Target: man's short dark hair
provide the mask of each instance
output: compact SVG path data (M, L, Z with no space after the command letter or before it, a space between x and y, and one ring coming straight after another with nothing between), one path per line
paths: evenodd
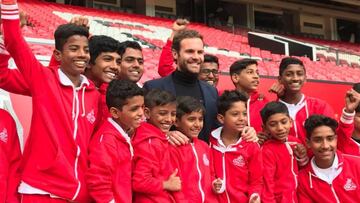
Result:
M261 109L260 113L262 120L263 124L265 124L272 115L279 113L285 114L285 115L289 116L289 112L287 106L284 104L280 102L273 101L268 103Z
M63 24L57 27L57 28L54 34L55 42L55 49L62 51L63 49L64 44L67 42L68 38L69 38L75 35L84 36L87 38L89 37L89 33L88 29L83 26L81 26L71 23L66 23L68 24Z
M241 71L245 69L249 66L254 64L257 65L258 65L257 61L253 59L240 59L242 60L238 60L233 63L230 67L230 75L237 74L241 72Z
M303 63L300 59L293 57L286 57L282 59L279 66L279 76L282 76L283 73L288 66L293 64L302 66L304 69L305 71L305 67Z
M145 98L145 107L150 108L150 109L157 106L163 106L171 103L175 103L176 105L176 97L171 93L167 91L158 89L153 89L146 93Z
M120 56L119 50L120 46L120 42L117 40L111 37L103 35L93 35L89 40L90 64L95 64L95 61L100 54L106 52L115 52L119 54Z
M230 90L225 90L221 96L219 97L218 102L217 109L218 107L218 113L222 115L225 115L226 111L228 111L231 107L233 103L241 101L245 103L245 107L248 99L249 98L238 91L237 90L233 90L229 91Z
M195 97L187 96L182 96L177 98L177 104L176 117L179 119L186 114L189 114L193 112L201 112L204 116L205 112L205 108L204 107L199 100L194 98Z
M174 39L173 37L172 49L179 53L180 49L180 45L182 40L190 38L201 38L199 39L203 40L203 37L198 31L189 29L184 29L175 34Z
M129 41L125 41L121 43L120 44L120 48L119 53L121 56L122 57L124 53L125 53L127 48L131 48L137 50L142 51L142 49L139 43L135 41L131 41L127 40Z
M216 63L219 67L219 64L218 57L217 57L214 55L209 54L205 54L204 57L204 63Z
M115 79L110 82L106 92L106 103L108 108L114 107L120 109L127 103L127 99L129 99L135 96L144 96L144 93L143 89L133 82L126 80Z
M312 132L313 132L315 128L322 126L326 126L331 128L335 134L338 125L337 121L329 117L321 115L317 115L315 114L306 119L304 127L305 127L307 139L310 140Z

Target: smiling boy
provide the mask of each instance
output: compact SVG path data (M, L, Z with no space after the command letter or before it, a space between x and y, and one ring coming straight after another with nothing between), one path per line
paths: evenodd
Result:
M264 95L257 92L260 80L258 70L257 64L256 60L250 59L243 59L234 62L230 67L230 73L231 79L234 85L235 85L235 89L243 94L248 96L247 107L248 125L254 128L258 132L262 131L262 122L261 117L259 112L265 105L268 101L264 96Z
M64 202L70 201L89 202L89 197L85 183L85 174L87 167L87 156L88 144L97 120L99 95L94 84L81 74L87 66L90 57L88 43L89 32L86 28L72 24L66 24L59 26L55 32L55 49L54 53L56 60L60 61L60 68L45 68L37 61L21 34L19 26L18 7L15 0L2 1L2 19L4 30L4 38L6 47L29 86L33 104L33 113L29 136L23 154L21 183L19 189L23 202L47 202L51 201Z
M299 177L298 197L300 202L304 203L327 202L360 202L360 157L343 154L337 150L337 136L336 131L338 124L334 119L321 115L312 115L306 120L305 125L307 140L307 145L312 151L314 155L310 162L305 169L300 172Z
M132 193L131 178L133 150L130 139L132 137L126 133L130 129L136 129L140 124L144 114L143 110L144 104L143 90L134 83L126 80L113 80L108 86L106 98L111 116L102 124L100 128L93 136L89 148L89 168L87 172L87 184L90 194L96 202L101 203L117 202L128 203L132 203Z
M176 114L176 100L175 96L168 92L161 90L155 89L145 94L145 109L144 111L147 122L143 122L136 130L132 142L134 148L133 171L132 183L134 194L134 202L137 203L155 202L170 203L174 201L173 192L181 191L181 181L177 174L179 170L172 167L171 163L169 143L167 139L166 134L175 122Z
M301 140L300 141L304 144L306 143L306 135L304 127L304 122L310 115L315 114L322 114L331 117L335 116L333 110L329 104L322 100L304 95L302 92L302 88L306 81L306 72L305 67L302 61L296 58L292 57L286 57L282 59L279 68L279 75L278 79L280 84L284 86L284 93L279 97L279 101L285 104L289 110L289 114L293 121L293 126L291 129L290 134Z

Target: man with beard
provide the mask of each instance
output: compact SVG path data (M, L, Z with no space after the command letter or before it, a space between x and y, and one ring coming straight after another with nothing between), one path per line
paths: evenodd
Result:
M172 50L174 61L176 61L176 70L166 77L149 81L144 84L144 88L148 90L157 88L158 89L166 90L178 96L191 96L202 102L205 107L206 111L204 119L204 127L199 136L199 138L207 142L208 142L208 136L210 132L216 125L216 118L217 112L216 105L218 96L217 91L214 87L205 82L198 79L200 71L200 67L204 60L204 47L203 38L196 30L186 30L186 29L178 32L174 37L172 46Z
M176 33L180 31L185 29L190 22L185 19L177 19L173 24L172 29L173 31L162 50L159 61L158 70L159 75L163 77L167 76L176 70L173 66L174 61L171 48L173 39ZM198 76L199 79L204 81L215 87L217 86L219 78L219 63L218 58L214 55L209 54L205 54L203 63L202 63L200 68L200 72Z

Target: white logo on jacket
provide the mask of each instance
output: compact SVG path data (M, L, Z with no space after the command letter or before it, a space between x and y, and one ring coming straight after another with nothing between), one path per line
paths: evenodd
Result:
M244 156L240 155L238 157L233 160L233 164L236 166L241 167L245 166L245 162L243 157Z
M5 143L7 143L8 139L7 129L5 127L2 131L1 133L0 131L0 140Z
M88 121L92 124L94 123L96 119L95 116L94 110L90 110L92 111L88 113L86 117Z
M347 191L351 191L356 190L357 186L356 185L352 180L353 179L349 178L346 180L345 186L344 184L344 189Z
M206 154L203 154L203 162L205 166L209 166L209 160Z

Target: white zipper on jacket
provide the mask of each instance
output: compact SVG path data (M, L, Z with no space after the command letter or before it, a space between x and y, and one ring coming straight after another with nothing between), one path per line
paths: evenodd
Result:
M292 172L295 183L295 188L296 188L298 184L297 180L297 176L294 170L294 159L293 150L291 148L290 144L287 142L285 142L285 145L290 155L291 159L291 172Z
M226 179L226 171L225 156L225 152L222 152L222 160L223 176L223 182L225 190L224 191L226 195L227 201L229 203L230 203L230 199L227 191L226 184L227 184Z
M340 203L340 201L334 189L332 184L330 184L331 189L333 194L335 198L337 203Z
M205 195L201 185L202 176L199 165L199 161L197 153L195 148L194 143L191 143L191 146L196 160L196 164L197 170L199 177L198 185L202 200L203 203L205 202Z
M80 108L80 104L78 96L78 92L76 88L72 87L73 89L74 96L73 103L75 106L73 106L73 113L74 126L73 137L75 144L76 142L78 127L78 120ZM75 177L78 182L78 186L76 191L72 199L73 200L75 200L80 192L81 186L80 180L78 178L78 170L77 172L78 165L78 161L80 154L81 151L79 146L76 143L77 149L74 166L74 171Z
M249 99L247 101L247 122L248 126L253 126L251 125L250 116L251 116L250 113L250 104L251 96L249 96Z

